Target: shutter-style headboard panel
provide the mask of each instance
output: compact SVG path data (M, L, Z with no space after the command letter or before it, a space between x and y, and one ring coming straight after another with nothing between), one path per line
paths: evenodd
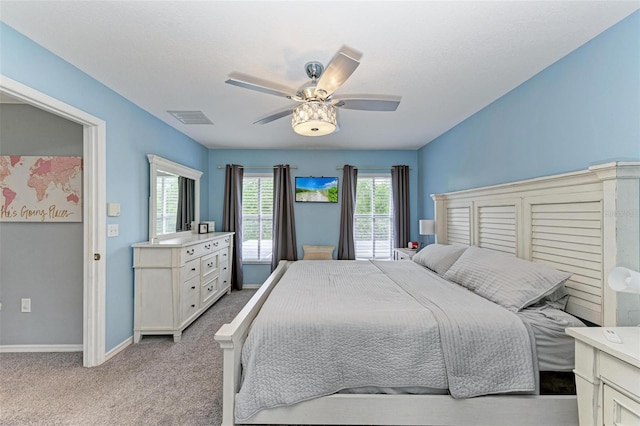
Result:
M447 217L446 221L447 225L447 235L449 244L452 244L471 245L471 220L470 222L471 215L469 206L462 206L458 207L452 206L447 208Z
M517 254L516 233L516 205L493 205L477 206L478 235L476 240L479 247L486 248L515 255Z
M615 162L591 167L587 170L432 196L435 202L436 238L437 243L474 245L515 255L521 258L548 264L556 268L573 274L566 285L570 297L566 310L574 315L599 325L634 325L640 322L640 313L637 307L640 302L640 296L626 294L620 297L606 285L607 273L616 266L624 266L634 270L640 269L640 166L639 162Z
M602 299L604 279L602 260L602 212L601 201L583 202L564 202L530 205L531 219L531 260L548 264L553 267L573 274L566 284L571 304L568 309L580 317L598 324L602 323Z

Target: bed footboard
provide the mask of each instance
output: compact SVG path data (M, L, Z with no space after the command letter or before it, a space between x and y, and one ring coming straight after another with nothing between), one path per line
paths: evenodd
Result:
M235 425L234 410L235 394L239 391L241 370L240 361L241 350L251 324L272 290L281 278L292 262L286 261L280 261L277 267L250 300L238 314L231 323L225 324L217 331L214 337L223 350L223 416L222 425Z

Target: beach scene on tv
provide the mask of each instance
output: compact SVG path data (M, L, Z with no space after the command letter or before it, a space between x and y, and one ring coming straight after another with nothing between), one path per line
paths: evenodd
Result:
M329 202L338 203L338 177L296 177L295 200L303 202Z

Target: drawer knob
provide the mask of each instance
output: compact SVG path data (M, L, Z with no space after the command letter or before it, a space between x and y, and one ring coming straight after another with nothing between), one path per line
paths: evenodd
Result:
M223 256L226 257L227 255L227 253L224 253Z
M197 287L193 286L191 288L192 290L196 288Z
M229 242L229 238L225 238L225 242Z
M211 267L213 266L213 265L212 261L211 263L210 263L206 266Z
M211 245L209 244L207 245L205 245L206 250L207 249L210 249L211 247Z
M190 249L192 250L187 250L187 254L189 255L193 255L195 251L195 249Z
M194 271L197 269L194 267L190 269L193 271Z
M195 304L192 304L191 307L194 308L195 308Z
M218 246L219 244L220 243L216 241L214 244L214 246Z
M227 270L227 267L224 267L223 270Z

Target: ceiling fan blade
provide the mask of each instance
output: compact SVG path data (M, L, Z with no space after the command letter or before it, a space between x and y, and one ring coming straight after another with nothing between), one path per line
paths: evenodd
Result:
M266 124L291 114L293 110L297 105L293 105L279 110L271 113L255 121L253 124Z
M362 54L359 52L346 46L342 46L327 65L316 86L315 95L323 100L329 96L346 81L359 65Z
M244 74L235 72L229 73L229 79L224 82L226 83L240 87L278 96L285 97L291 99L296 97L296 90L280 84L258 78Z
M379 95L345 95L332 99L332 105L338 108L371 111L395 111L399 105L401 100L401 96Z

